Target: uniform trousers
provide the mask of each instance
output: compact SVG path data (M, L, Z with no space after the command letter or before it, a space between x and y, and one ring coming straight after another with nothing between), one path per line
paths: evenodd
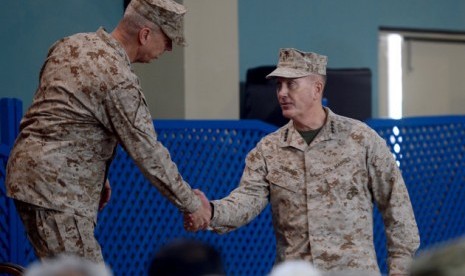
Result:
M16 208L23 223L29 239L38 258L50 258L62 254L75 255L97 263L103 263L103 258L100 246L94 235L95 223L91 218L44 208L20 201L15 200Z

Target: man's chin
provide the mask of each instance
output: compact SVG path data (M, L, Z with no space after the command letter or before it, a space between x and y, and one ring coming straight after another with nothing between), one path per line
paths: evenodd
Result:
M155 57L143 60L143 61L140 62L146 64L147 64L151 63L157 59L158 59L158 55L157 57Z
M292 113L290 112L283 111L282 113L283 117L285 117L287 119L292 119Z

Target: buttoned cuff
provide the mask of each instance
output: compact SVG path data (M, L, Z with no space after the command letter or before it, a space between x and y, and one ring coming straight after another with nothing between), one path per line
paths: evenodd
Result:
M229 228L224 226L225 214L221 215L222 211L222 206L214 201L211 201L210 203L212 207L212 218L210 222L210 226L213 231L219 234L223 234L233 230Z
M186 205L179 209L183 212L193 213L198 210L201 206L201 202L199 198L192 192L191 196L191 200L185 204Z
M389 261L389 275L398 274L404 275L408 275L410 271L412 260L411 258L390 258Z
M220 219L218 215L219 208L220 207L216 206L215 201L210 201L210 202L212 209L212 215L210 224L213 228L214 227L219 224L219 219Z

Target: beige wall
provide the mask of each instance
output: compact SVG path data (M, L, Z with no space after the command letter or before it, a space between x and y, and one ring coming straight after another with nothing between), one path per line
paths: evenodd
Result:
M136 72L140 77L143 89L153 117L157 119L239 119L239 68L238 43L237 0L183 0L183 4L189 9L185 17L185 34L188 46L184 48L175 47L171 53L167 53L151 64L134 65Z
M394 32L399 34L404 38L402 44L402 101L401 105L403 117L461 114L465 114L465 79L463 75L465 68L465 35L449 33ZM379 117L388 117L389 93L389 80L388 71L387 36L390 32L381 32L379 40Z
M165 54L155 61L149 64L134 64L135 73L139 76L144 93L153 118L158 119L181 119L185 118L185 112L184 59L184 52L182 48L174 46L173 52Z
M237 119L239 115L239 81L238 30L237 0L185 0L184 2L189 11L185 25L186 35L189 45L185 50L185 73L186 119Z
M465 80L464 76L465 68L465 40L461 43L456 42L450 43L445 42L417 41L405 41L405 48L411 51L404 51L406 55L405 59L407 64L403 69L403 114L405 117L433 115L448 115L453 114L460 115L465 114Z

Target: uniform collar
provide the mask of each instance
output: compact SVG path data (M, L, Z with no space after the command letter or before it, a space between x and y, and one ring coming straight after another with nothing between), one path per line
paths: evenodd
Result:
M279 147L293 147L300 150L304 151L309 145L305 142L301 135L295 128L292 120L291 120L278 131L280 136L279 143ZM310 145L316 144L323 141L334 139L337 135L339 130L336 126L336 116L329 108L325 107L324 108L326 115L326 119L324 124L321 130L315 138Z
M125 59L129 66L130 65L131 65L130 59L125 50L119 42L107 32L106 31L103 27L100 27L96 32L97 35L106 43L112 48L124 59Z

